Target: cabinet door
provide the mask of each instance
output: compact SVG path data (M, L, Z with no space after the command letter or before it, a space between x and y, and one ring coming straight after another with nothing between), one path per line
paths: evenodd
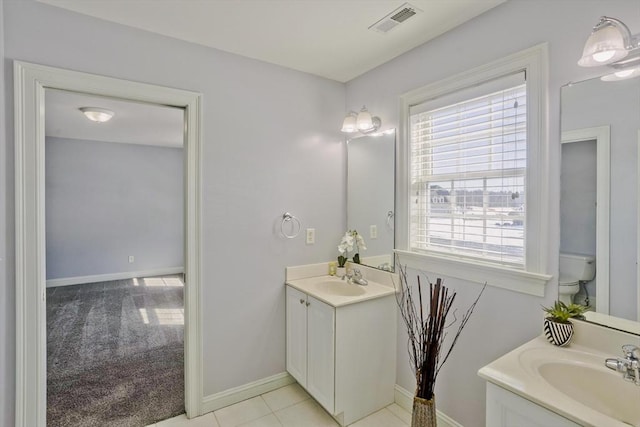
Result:
M286 360L287 370L302 386L306 388L307 380L307 295L289 286L286 286Z
M487 382L486 393L486 426L497 427L580 427L580 425L511 392L495 385L491 383Z
M334 414L335 378L335 309L328 305L308 295L307 320L308 341L307 350L307 390L329 413Z

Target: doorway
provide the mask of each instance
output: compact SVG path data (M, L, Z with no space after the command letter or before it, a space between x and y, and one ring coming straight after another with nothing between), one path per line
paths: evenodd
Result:
M184 402L188 418L201 415L202 395L201 326L199 301L200 289L200 168L199 155L201 144L201 95L197 93L16 61L14 67L16 134L15 148L16 212L16 426L44 427L46 423L46 300L45 151L45 90L54 89L184 109L184 180L185 213L184 218L184 268L185 274L184 303Z
M145 426L184 413L183 275L184 255L184 109L49 89L45 89L45 188L47 368L47 426L54 427L93 425L110 426Z

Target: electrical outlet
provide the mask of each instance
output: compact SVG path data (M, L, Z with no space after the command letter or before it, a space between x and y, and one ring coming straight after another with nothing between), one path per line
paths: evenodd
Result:
M378 235L377 225L370 225L370 238L373 239L377 239Z
M128 262L130 263L134 263L135 258L133 257L135 256L131 255L128 258Z
M306 231L306 243L309 244L314 244L315 242L315 229L313 228L307 228Z

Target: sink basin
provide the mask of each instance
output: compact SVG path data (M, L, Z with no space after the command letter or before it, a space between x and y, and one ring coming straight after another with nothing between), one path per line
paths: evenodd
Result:
M350 284L346 283L342 281L332 280L324 281L315 284L315 287L321 292L333 295L342 296L356 296L363 295L365 292L364 288L358 285Z
M368 280L368 285L364 286L349 283L335 276L324 275L298 279L288 280L286 284L321 301L334 307L340 307L380 298L388 297L395 294L395 290L392 286L379 283L372 280Z
M609 370L605 367L601 368L583 363L574 363L566 361L551 361L541 363L537 369L542 378L550 385L568 397L608 416L635 427L640 427L640 388L632 383L623 380L621 374Z

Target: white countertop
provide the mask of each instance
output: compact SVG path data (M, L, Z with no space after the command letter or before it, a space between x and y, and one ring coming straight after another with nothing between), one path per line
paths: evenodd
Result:
M394 288L369 280L368 285L364 286L349 283L335 276L324 275L293 280L287 280L286 284L334 307L339 307L364 301L384 297L395 293ZM321 285L329 282L336 287L342 286L351 288L355 287L353 292L362 292L358 295L339 295L325 291Z
M615 354L605 354L591 348L572 343L569 348L562 348L551 345L544 337L540 336L508 353L479 370L478 375L484 379L584 426L629 427L629 424L621 422L595 409L591 405L582 403L569 397L548 383L539 372L539 367L546 363L553 362L568 363L585 366L609 374L618 375L621 387L626 387L627 393L620 393L619 399L637 399L640 414L640 388L624 381L622 375L609 370L604 365L605 358L619 356ZM575 378L576 384L589 378ZM612 390L607 391L611 393L616 393Z

